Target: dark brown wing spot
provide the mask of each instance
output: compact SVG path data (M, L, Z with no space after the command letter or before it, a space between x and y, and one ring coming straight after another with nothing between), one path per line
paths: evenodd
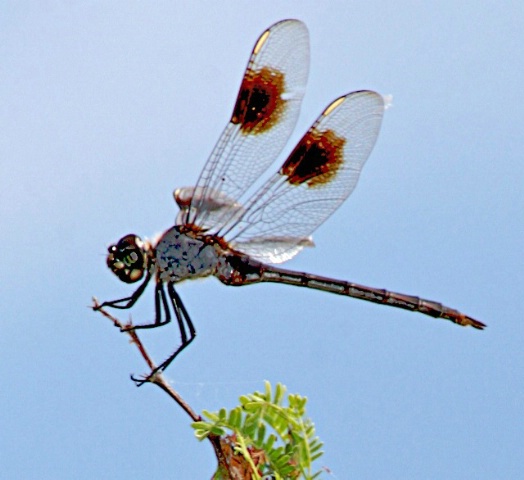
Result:
M332 180L343 163L344 159L343 149L346 139L337 136L332 130L328 130L321 132L314 130L310 130L297 145L280 170L280 174L287 176L290 184L297 185L306 182L309 187L313 187L328 183Z
M284 74L276 70L265 67L258 71L248 70L243 80L231 120L232 124L241 124L241 130L245 133L261 133L271 128L279 119L283 111L285 101L281 98L284 91Z

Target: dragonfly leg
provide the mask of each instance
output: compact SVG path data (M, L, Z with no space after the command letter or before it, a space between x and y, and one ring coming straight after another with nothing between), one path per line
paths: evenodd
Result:
M140 297L145 290L152 276L148 273L144 281L134 293L130 296L115 300L110 301L106 301L92 308L97 311L104 307L108 307L120 309L128 309L132 307Z
M136 325L127 326L121 329L121 331L127 331L141 329L145 329L154 328L168 324L171 320L171 315L167 299L161 282L158 282L155 287L155 320L149 323ZM162 319L162 310L164 313L164 319Z
M149 381L157 372L164 371L177 356L193 341L196 336L196 330L184 305L179 295L172 284L169 282L167 286L169 295L178 324L181 337L181 345L165 360L158 366L145 378L138 378L131 376L132 380L139 386ZM165 301L165 293L161 298ZM168 312L167 307L165 312Z

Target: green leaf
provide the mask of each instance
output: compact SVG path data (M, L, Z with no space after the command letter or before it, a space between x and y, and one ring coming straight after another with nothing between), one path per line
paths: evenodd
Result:
M277 479L300 479L309 480L319 476L322 470L312 474L312 462L322 455L322 443L316 436L313 422L305 416L307 398L296 394L286 394L287 388L279 382L274 389L267 380L264 384L264 392L256 392L240 397L238 406L228 411L223 407L217 412L204 411L203 416L209 421L199 421L192 424L197 438L201 440L212 434L225 438L226 435L235 441L234 449L237 454L242 455L254 473L254 478L261 478L257 471L267 478Z

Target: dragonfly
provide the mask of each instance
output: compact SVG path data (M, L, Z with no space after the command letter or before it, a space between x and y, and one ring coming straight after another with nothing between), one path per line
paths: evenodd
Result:
M169 365L196 337L196 329L175 287L182 281L215 275L224 285L241 286L264 282L272 282L315 289L421 313L428 316L448 320L458 325L484 329L484 324L458 311L431 300L311 274L289 270L276 266L296 256L304 248L313 246L311 234L343 203L356 187L361 171L377 140L385 108L384 96L369 90L354 91L338 98L328 105L304 135L277 171L264 182L258 182L261 176L279 155L295 127L305 90L309 68L309 35L306 26L299 20L283 20L265 30L255 44L243 77L231 117L198 178L196 185L175 190L174 198L180 209L173 226L152 240L143 240L135 234L126 235L108 248L107 266L120 280L130 284L143 281L130 296L96 305L95 309L106 307L129 309L137 302L150 282L154 280L155 320L123 328L128 329L156 328L169 323L175 315L181 338L180 346L147 377L135 381L140 385Z

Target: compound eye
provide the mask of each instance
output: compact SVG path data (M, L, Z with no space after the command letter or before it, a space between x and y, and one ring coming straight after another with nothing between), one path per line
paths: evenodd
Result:
M133 234L129 234L121 238L117 244L111 245L108 249L107 264L111 271L122 281L126 283L132 283L136 282L142 278L147 267L147 255L143 243L139 237Z

